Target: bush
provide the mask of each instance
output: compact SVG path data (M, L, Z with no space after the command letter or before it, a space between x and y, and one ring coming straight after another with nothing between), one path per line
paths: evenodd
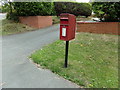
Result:
M95 2L91 5L93 6L93 10L97 17L100 18L101 21L109 21L107 22L116 21L120 21L120 2Z
M10 8L8 3L7 3L3 5L2 4L1 10L2 8L2 13L9 12Z
M19 21L19 17L18 17L16 12L11 12L13 13L7 13L6 19L7 18L9 20L14 20L12 21L18 22Z
M2 7L0 7L0 13L2 13Z
M14 8L17 13L18 16L38 16L36 15L44 16L48 16L53 14L54 12L53 8L54 10L54 6L52 2L15 2L14 4Z
M54 2L55 8L55 10L58 17L61 13L69 13L73 14L77 16L86 16L86 17L91 15L92 11L91 9L92 9L91 5L88 3L82 3L68 2Z

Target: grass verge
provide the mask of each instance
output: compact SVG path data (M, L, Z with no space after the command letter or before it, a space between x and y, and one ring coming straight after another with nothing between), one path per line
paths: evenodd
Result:
M26 25L9 20L5 19L3 20L1 20L2 25L0 27L0 35L5 35L19 33L29 31L35 30L35 28L30 27Z
M98 34L84 33L80 33L76 35L76 39L71 41L70 43L69 50L69 64L68 68L65 69L63 66L64 64L64 58L65 42L59 40L51 44L46 46L42 49L37 51L30 56L35 63L39 64L44 68L50 69L53 72L59 75L64 77L64 78L76 83L77 84L84 87L91 88L89 87L96 88L117 88L118 86L118 36L116 35Z

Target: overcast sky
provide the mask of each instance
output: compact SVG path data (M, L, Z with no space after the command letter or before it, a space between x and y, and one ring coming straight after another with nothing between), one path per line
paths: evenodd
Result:
M78 2L89 2L91 0L75 0Z

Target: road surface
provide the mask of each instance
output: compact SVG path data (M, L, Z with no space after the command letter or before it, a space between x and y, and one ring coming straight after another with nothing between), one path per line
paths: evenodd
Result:
M7 18L6 17L6 13L0 13L0 20Z
M59 26L57 25L56 25L49 27L45 28L35 31L18 34L13 35L3 36L2 42L0 42L0 44L2 44L2 65L2 87L5 88L78 88L79 86L70 82L55 74L48 70L44 69L38 69L36 65L31 62L28 57L36 50L41 49L42 47L59 39Z

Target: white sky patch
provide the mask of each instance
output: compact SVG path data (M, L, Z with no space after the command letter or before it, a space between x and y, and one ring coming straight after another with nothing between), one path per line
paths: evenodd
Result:
M0 7L2 5L1 1L0 3Z
M76 2L89 2L91 0L76 0Z

